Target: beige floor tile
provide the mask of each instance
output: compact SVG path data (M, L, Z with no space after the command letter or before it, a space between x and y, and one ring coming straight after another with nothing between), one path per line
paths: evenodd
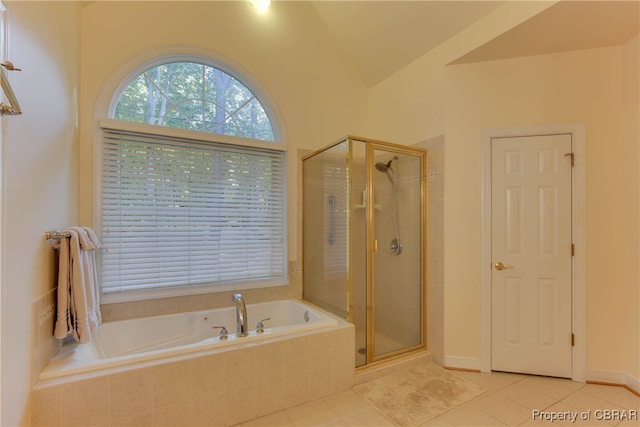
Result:
M532 410L529 419L519 425L526 426L574 426L581 411L567 404L563 401L554 404L546 408L537 410ZM552 416L558 417L563 414L563 419L555 418L549 418Z
M638 416L633 419L628 419L621 421L618 425L617 423L616 427L640 427L640 416Z
M453 421L448 419L446 413L445 415L435 418L424 424L420 427L455 427L455 424L453 424Z
M285 411L280 411L240 424L238 424L237 427L292 427L296 425L292 421L288 416Z
M583 390L586 393L608 402L626 409L635 409L640 407L640 398L628 390L623 387L615 386L598 385L592 384L586 384Z
M466 379L474 382L486 390L490 392L496 391L515 383L525 378L525 375L499 372L483 373L450 370L453 374L461 376Z
M453 371L445 371L459 376L488 391L472 400L454 407L443 415L413 427L504 426L547 426L551 427L592 426L640 427L640 420L606 420L596 417L594 410L599 409L636 409L640 403L640 399L625 389L619 387L588 385L561 379L502 373L476 373ZM237 425L237 427L299 427L312 426L335 427L381 427L402 426L385 417L352 388L322 398ZM577 419L551 420L541 416L534 418L533 409L547 413L575 413L577 417L591 410L587 419ZM394 385L393 391L398 393L407 386L405 376L401 372L384 377L381 381L387 386ZM430 376L437 375L437 371L426 369L422 374ZM419 399L429 398L428 394Z
M319 399L291 408L284 410L295 426L331 426L340 424L340 418L329 406L324 400Z
M502 389L496 392L499 395L514 402L531 410L537 409L542 410L548 407L556 402L556 399L541 393L525 386L518 382Z
M584 413L591 413L587 420L582 424L587 425L614 425L619 422L616 420L609 420L603 419L597 415L597 411L610 410L622 410L620 406L594 396L586 392L585 387L565 398L562 402L571 406Z
M591 410L618 409L624 409L619 405L603 399L588 392L586 387L570 395L563 399L562 402L583 411Z
M324 402L342 419L358 414L360 412L371 409L371 406L367 403L365 399L360 396L350 389L342 391L323 398Z
M499 395L493 393L487 396L479 398L473 401L472 405L483 411L493 417L508 425L518 425L531 418L531 410Z
M372 408L368 408L346 417L341 417L342 423L345 427L392 427L395 425Z
M148 412L139 414L110 422L110 427L149 427L153 426L153 421L152 412Z
M538 376L530 376L523 379L518 383L521 385L527 387L558 400L562 399L585 386L584 383L575 382L569 379L557 378Z
M436 425L458 426L463 427L468 426L481 427L485 426L490 427L504 426L506 424L486 413L473 405L466 405L462 407L451 411L438 420L443 424L428 424L433 426Z

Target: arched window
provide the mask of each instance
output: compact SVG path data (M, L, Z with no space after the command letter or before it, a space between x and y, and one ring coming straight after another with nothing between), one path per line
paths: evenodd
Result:
M123 89L114 95L113 117L102 121L101 212L100 228L104 246L100 263L102 291L107 301L122 301L287 284L286 191L285 148L276 142L277 134L272 125L268 112L253 91L230 74L216 67L196 61L172 61L152 65L123 85Z
M217 68L197 62L169 62L149 68L132 80L121 93L116 106L114 115L114 119L234 136L267 141L274 141L274 132L269 118L264 108L252 91L231 75Z

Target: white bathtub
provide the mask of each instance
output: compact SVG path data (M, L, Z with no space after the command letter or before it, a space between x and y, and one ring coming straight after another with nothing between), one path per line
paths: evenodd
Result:
M303 302L294 299L247 305L250 334L245 337L237 337L235 307L106 323L101 325L92 343L65 346L41 375L31 393L31 416L37 425L137 425L162 426L174 423L192 427L234 425L345 390L353 386L355 377L355 326ZM212 326L224 324L229 330L228 340L220 340ZM257 334L255 328L257 321L269 317L263 334Z
M236 336L236 306L231 307L193 312L110 322L101 325L89 344L71 344L63 347L40 376L39 381L45 382L81 374L117 371L121 367L158 361L164 359L173 360L181 356L195 356L229 348L247 345L256 345L263 341L267 341L316 329L337 326L345 322L315 307L298 300L283 300L247 305L249 336L242 337ZM225 326L229 333L226 339L221 339L219 335L220 329L213 329L214 326ZM264 333L257 333L255 329L258 321L268 318L264 323Z

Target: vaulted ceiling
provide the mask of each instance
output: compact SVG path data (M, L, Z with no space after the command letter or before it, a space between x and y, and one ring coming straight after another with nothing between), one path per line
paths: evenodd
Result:
M456 0L440 1L430 0L398 1L335 1L319 0L311 2L322 20L341 48L368 85L372 86L386 78L436 47L506 3L505 1L462 1ZM611 0L593 1L564 0L547 2L550 7L475 49L456 59L455 63L474 62L609 46L621 44L640 31L640 0L615 1Z

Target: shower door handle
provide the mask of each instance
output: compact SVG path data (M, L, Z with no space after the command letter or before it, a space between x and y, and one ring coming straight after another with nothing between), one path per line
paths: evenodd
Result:
M377 239L374 239L373 246L373 251L375 254L378 250L378 243Z

